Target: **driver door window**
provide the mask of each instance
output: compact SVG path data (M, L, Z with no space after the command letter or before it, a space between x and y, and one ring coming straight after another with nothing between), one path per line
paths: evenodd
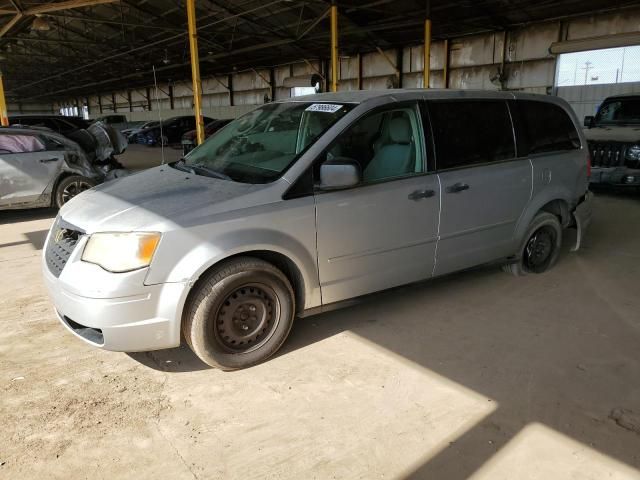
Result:
M363 183L370 183L424 173L424 147L422 142L420 116L416 105L401 108L396 108L370 114L359 120L340 136L337 142L329 149L326 159L329 160L340 157L352 159L358 163L362 172Z

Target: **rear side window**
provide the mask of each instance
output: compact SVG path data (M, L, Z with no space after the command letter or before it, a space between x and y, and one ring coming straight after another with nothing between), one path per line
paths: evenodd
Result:
M438 169L445 169L456 168L510 159L515 157L515 149L512 125L506 101L488 101L478 100L476 101L438 101L429 103L429 109L436 152L436 158Z
M541 153L579 149L581 145L579 136L571 119L564 109L552 103L523 100L514 101L515 106L514 113L517 113L516 129L518 137L518 149L520 156Z

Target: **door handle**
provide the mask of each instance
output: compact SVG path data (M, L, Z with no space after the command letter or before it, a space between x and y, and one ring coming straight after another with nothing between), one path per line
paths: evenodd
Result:
M408 198L411 200L417 201L423 198L428 198L434 196L435 192L432 190L416 190L408 195Z
M447 187L446 190L447 193L457 193L461 192L470 188L469 185L468 185L464 183L460 182L453 185Z
M40 163L45 163L58 161L58 158L49 158L45 159L39 159Z

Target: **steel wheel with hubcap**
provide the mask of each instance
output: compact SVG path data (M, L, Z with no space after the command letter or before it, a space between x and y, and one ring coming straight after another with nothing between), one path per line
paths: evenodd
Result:
M528 228L524 237L525 241L518 253L518 261L503 266L503 270L514 275L519 276L525 275L529 273L541 273L552 267L556 261L561 247L562 239L562 227L558 218L553 214L546 212L540 212L534 218Z
M290 282L280 270L268 262L253 257L239 257L224 262L203 276L194 287L185 306L182 325L183 336L196 355L207 364L226 370L243 368L262 362L275 353L284 342L291 328L295 312L295 295Z
M555 230L548 226L543 226L534 232L530 238L525 249L523 261L525 267L529 272L536 273L540 273L546 269L551 259L555 244L556 236Z
M268 340L276 327L280 316L280 309L276 293L268 285L251 283L242 286L229 295L220 307L217 313L215 325L215 331L218 341L231 352L246 352L258 348Z

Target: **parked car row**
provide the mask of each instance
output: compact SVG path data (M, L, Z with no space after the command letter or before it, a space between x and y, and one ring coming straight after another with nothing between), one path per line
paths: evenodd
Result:
M178 116L156 122L143 128L129 136L129 142L151 146L175 144L179 144L183 135L187 132L195 129L196 124L194 115L188 116ZM208 117L204 117L205 124L212 122L214 120Z
M197 144L196 140L197 134L196 129L189 131L182 136L181 142L183 150L183 154L185 155L195 148L196 144ZM215 120L205 125L205 139L208 138L232 121L232 119L222 119L220 120Z
M181 160L93 188L63 206L46 240L43 258L43 276L61 323L72 333L95 347L121 351L140 351L176 347L182 338L205 363L225 369L243 368L267 359L282 346L296 317L314 314L378 291L447 274L481 264L498 263L515 275L544 272L553 266L559 256L564 228L577 228L574 249L578 249L591 219L592 196L588 191L590 168L586 139L569 104L555 97L505 92L399 90L380 92L365 91L325 94L266 104L229 124Z

